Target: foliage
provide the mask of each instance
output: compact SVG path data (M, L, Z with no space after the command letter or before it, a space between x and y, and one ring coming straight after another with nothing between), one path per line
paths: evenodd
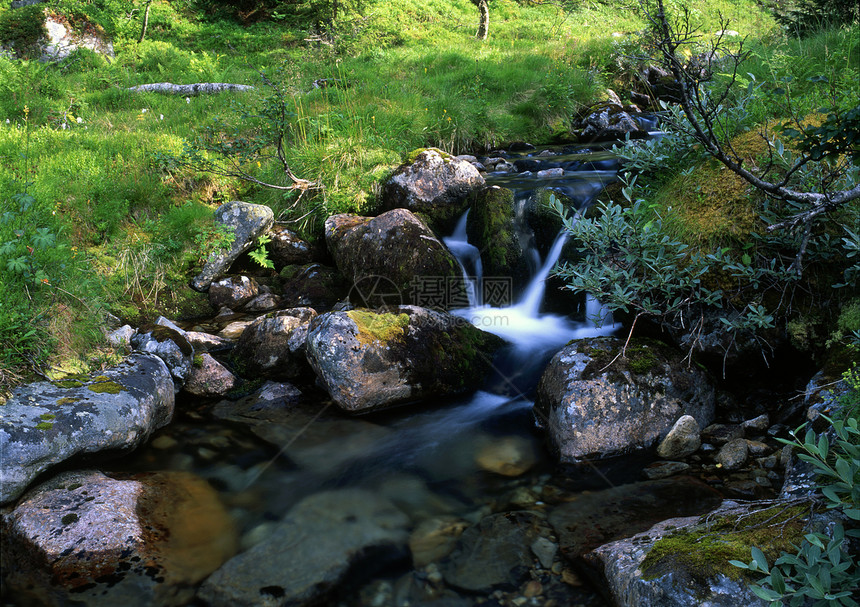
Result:
M733 560L729 563L741 568L765 574L758 584L751 587L754 593L775 607L786 603L795 606L810 604L817 606L856 606L857 602L851 597L860 584L860 569L848 547L849 537L860 538L860 529L845 530L839 521L833 524L831 534L816 532L806 534L795 554L784 553L770 566L764 554L757 548L752 548L752 559L749 563ZM834 420L824 417L831 425L833 438L828 438L829 432L818 436L809 428L801 441L794 432L794 441L783 441L799 450L798 458L813 466L821 483L821 491L830 509L837 509L851 521L860 521L860 430L857 417ZM860 391L860 384L856 375L848 376L849 393Z
M771 2L776 19L781 25L794 32L804 34L827 25L857 23L860 19L860 9L855 2L848 0L775 0Z
M40 5L33 5L12 11L0 12L0 44L10 46L23 56L33 55L37 41L47 36L44 17L44 8Z

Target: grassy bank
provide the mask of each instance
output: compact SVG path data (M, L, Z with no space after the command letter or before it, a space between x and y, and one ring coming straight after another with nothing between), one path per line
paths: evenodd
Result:
M116 58L109 60L83 50L57 65L0 58L0 189L5 199L0 227L0 388L37 369L47 369L87 353L77 366L98 365L110 356L97 353L106 312L129 321L203 313L207 302L185 286L216 236L210 226L211 209L232 198L271 205L282 220L291 220L318 206L317 216L298 225L312 238L326 214L341 212L373 213L378 183L414 148L433 145L456 153L491 147L515 140L544 141L567 130L578 109L601 97L608 86L623 90L630 78L631 54L643 49L638 33L644 26L636 4L492 2L489 40L476 41L477 11L468 0L365 1L361 11L345 11L325 33L289 16L251 24L221 19L188 2L153 1L146 39L138 43L142 16L108 1L60 0L48 10L75 23L88 22L112 37ZM267 94L261 75L284 82L294 114L286 157L296 175L325 185L293 207L294 198L251 187L233 178L192 172L163 160L217 120L243 128L240 105L252 109ZM833 83L857 78L850 50L835 38L857 35L856 31L830 30L814 45L790 39L776 26L769 13L747 0L691 3L694 18L708 32L719 28L718 12L733 19L732 28L750 37L757 51L752 71L759 80L776 81L790 74L804 81L801 65L826 63ZM177 83L230 82L257 86L256 91L187 98L127 92L127 86L166 81ZM249 167L264 181L278 179L278 165L262 159ZM756 108L762 120L779 113L777 104ZM0 7L0 34L11 11ZM313 83L323 78L330 86L315 88Z

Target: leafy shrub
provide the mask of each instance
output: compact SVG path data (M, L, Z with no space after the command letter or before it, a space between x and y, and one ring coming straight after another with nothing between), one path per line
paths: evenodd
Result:
M0 13L0 44L11 47L20 55L31 56L37 52L36 45L39 40L47 36L43 5L33 5Z
M835 522L829 535L817 532L806 534L795 554L783 553L771 566L759 548L752 548L752 559L749 563L733 560L729 562L740 568L765 574L758 584L751 587L753 593L777 607L787 603L792 606L808 605L833 607L858 605L852 596L860 584L860 571L854 556L849 551L848 538L860 538L860 529L844 529L840 522ZM809 428L802 440L795 435L794 441L781 441L799 450L798 458L813 466L821 483L821 491L830 509L839 509L844 516L853 521L860 521L860 430L857 418L849 416L845 419L832 420L825 417L832 425L832 445L827 433L818 436ZM846 373L845 378L849 385L848 394L842 398L856 399L860 391L860 379L855 371Z

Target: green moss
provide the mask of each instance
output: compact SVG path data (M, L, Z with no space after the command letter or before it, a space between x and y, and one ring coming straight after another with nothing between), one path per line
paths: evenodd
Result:
M48 422L39 422L35 427L36 429L43 430L50 430L53 428L53 424Z
M104 393L117 394L124 390L124 386L112 381L101 381L88 386L89 390L96 393Z
M197 368L202 368L203 366L203 358L202 354L196 354L193 358L193 366Z
M40 415L40 419L47 421L53 420L56 419L56 415L48 413L47 413Z
M584 353L592 359L583 371L583 378L588 379L602 373L609 373L610 377L614 379L622 377L624 372L628 372L638 375L661 372L665 361L669 360L678 355L669 346L659 341L647 338L633 338L627 347L625 356L619 356L623 343L616 340L595 340L592 346Z
M364 345L368 345L374 342L388 343L398 339L403 336L406 326L410 323L408 314L377 313L366 310L356 309L346 313L356 324L358 331L357 340Z
M111 381L109 376L104 375L98 375L100 376L96 376L93 380L95 382L106 382Z
M54 385L60 388L68 389L82 387L84 384L80 381L72 379L66 379L53 382Z
M79 520L79 516L73 512L69 514L65 515L61 518L62 525L68 525L76 522Z
M724 516L691 529L685 529L657 541L648 553L640 566L644 579L651 580L670 573L691 579L702 584L720 574L737 580L744 576L744 570L730 565L729 560L749 561L751 548L755 546L762 550L771 563L784 551L794 552L793 542L798 544L802 537L805 517L809 508L802 506L791 507L775 506L751 514L741 519L731 516Z
M405 164L411 164L415 162L418 156L422 153L426 151L434 151L438 153L446 162L452 160L454 157L446 152L437 148L432 147L428 148L420 148L416 149L409 153L406 157Z
M83 485L80 483L73 483L66 487L67 490L72 491L81 487Z
M61 398L56 401L57 406L58 405L65 405L72 404L81 400L80 398Z

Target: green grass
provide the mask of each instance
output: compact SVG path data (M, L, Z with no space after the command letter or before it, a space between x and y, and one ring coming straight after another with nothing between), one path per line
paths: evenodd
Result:
M26 223L27 239L43 227L56 237L54 245L36 251L50 285L4 271L0 280L0 369L20 377L32 363L53 363L97 345L103 310L134 321L199 312L207 305L185 287L215 237L208 219L216 204L236 198L270 205L282 219L294 218L315 207L318 213L300 226L308 237L318 237L324 215L337 212L373 213L380 181L414 149L431 145L456 153L490 148L515 140L544 141L567 130L576 111L600 97L607 85L621 90L630 80L631 52L642 48L640 33L645 26L637 4L492 2L489 40L476 41L477 11L469 0L365 0L362 14L342 11L329 44L306 42L309 27L293 18L244 24L195 10L195 3L154 0L146 40L138 45L140 14L129 16L120 1L53 0L49 8L78 24L86 22L112 36L116 57L109 60L84 50L57 66L0 58L0 190L7 196L26 189L38 203L17 224L0 222L0 242L24 246L14 231ZM261 86L260 71L272 77L282 66L296 115L286 155L295 174L326 186L293 207L294 199L223 177L199 174L155 161L156 154L180 153L184 143L217 118L236 121L233 103L254 107L266 91L191 98L129 93L126 87L151 82L191 83L215 80ZM833 86L856 90L857 29L835 29L801 41L784 38L771 17L749 0L692 1L693 16L709 35L719 28L718 11L734 20L731 27L748 36L757 53L749 70L762 82L792 75L804 100L815 96L809 76L824 72ZM264 181L279 179L277 164L262 161L253 171ZM68 312L66 329L47 322L60 304ZM315 90L311 84L320 77L336 80L337 86ZM781 111L766 104L756 110L763 119ZM7 4L0 6L0 24L10 21ZM0 272L10 259L0 255Z

